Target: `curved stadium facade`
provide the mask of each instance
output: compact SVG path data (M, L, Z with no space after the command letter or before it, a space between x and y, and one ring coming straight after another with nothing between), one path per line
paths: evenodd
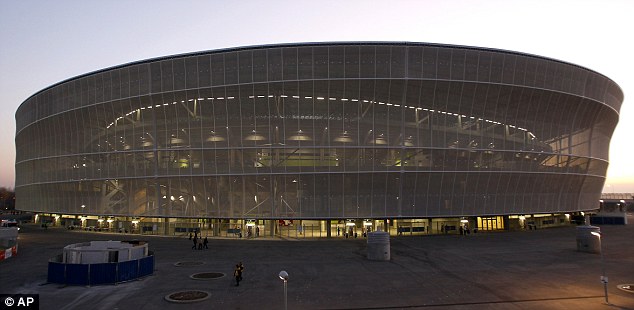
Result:
M16 189L18 209L38 212L44 221L58 221L63 225L78 225L172 234L197 226L216 235L236 233L237 229L258 229L258 235L290 234L289 230L322 235L380 229L410 234L447 232L461 226L485 230L568 224L570 215L597 208L608 165L609 140L617 123L623 94L618 85L599 73L572 64L533 55L483 48L419 43L354 42L295 44L246 47L179 55L131 63L75 77L46 88L27 99L16 112Z

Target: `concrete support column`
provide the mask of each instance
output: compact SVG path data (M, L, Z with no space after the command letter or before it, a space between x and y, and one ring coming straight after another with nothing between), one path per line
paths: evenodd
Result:
M221 228L220 220L218 219L212 219L213 235L214 236L220 236L220 232Z
M168 235L169 231L169 218L164 218L163 221L164 219L163 226L163 235Z
M330 220L325 220L326 226L326 236L327 238L331 238L331 227L332 221Z
M269 220L269 235L272 237L276 236L275 235L277 225L275 220Z

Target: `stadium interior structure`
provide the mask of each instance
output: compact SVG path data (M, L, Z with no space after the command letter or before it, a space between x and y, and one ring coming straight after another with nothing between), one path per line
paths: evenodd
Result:
M177 55L125 64L75 77L48 87L27 99L16 112L16 209L38 212L39 221L72 227L175 235L201 229L211 236L349 236L379 229L396 234L428 234L478 230L526 229L569 224L584 212L597 209L607 169L609 142L617 122L624 94L616 83L601 74L576 65L544 57L497 49L409 42L342 42L254 46Z

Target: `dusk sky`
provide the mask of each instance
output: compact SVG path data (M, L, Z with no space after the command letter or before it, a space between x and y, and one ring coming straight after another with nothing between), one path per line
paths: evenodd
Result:
M634 165L631 158L634 144L634 104L630 99L634 91L634 63L631 51L634 25L634 1L457 1L163 1L43 1L0 1L0 187L14 187L15 177L15 111L22 102L39 90L66 79L100 69L140 60L175 54L242 46L281 43L339 41L404 41L441 43L496 48L534 54L573 63L604 74L620 85L626 96L620 114L620 121L611 143L609 171L604 192L634 192Z

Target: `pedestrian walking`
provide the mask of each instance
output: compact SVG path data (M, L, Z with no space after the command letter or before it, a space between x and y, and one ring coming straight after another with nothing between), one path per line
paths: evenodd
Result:
M198 241L198 250L202 250L203 248L203 243L202 238L199 238Z
M240 280L242 280L243 279L242 274L243 276L244 266L242 262L239 262L238 267L239 268Z
M196 237L194 237L193 240L193 244L192 249L196 249L197 245L197 241L198 241Z
M203 248L208 249L208 239L206 235L203 242L203 245L205 247Z
M242 272L239 264L237 264L234 270L234 275L236 282L236 286L239 286L239 282L241 281L242 277Z

